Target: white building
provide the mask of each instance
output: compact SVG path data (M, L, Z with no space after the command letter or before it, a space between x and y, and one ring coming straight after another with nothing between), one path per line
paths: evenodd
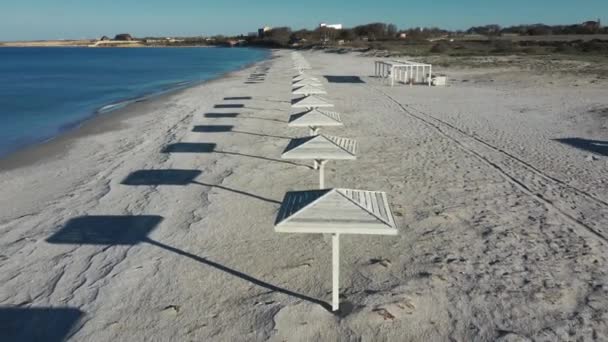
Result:
M342 30L343 26L342 24L333 24L321 23L319 26L319 27L324 28L330 28L338 30Z

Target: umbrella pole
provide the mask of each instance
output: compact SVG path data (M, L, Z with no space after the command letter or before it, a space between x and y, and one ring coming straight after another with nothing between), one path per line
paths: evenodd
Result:
M339 235L340 234L336 233L332 235L332 311L339 311L339 264L340 260L339 253Z
M318 161L314 161L319 164L319 189L324 189L325 186L324 181L324 168L326 161L322 160Z

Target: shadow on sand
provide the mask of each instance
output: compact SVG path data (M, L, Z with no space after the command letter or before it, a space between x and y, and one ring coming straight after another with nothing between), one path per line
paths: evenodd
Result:
M13 342L36 341L58 342L66 340L75 324L79 321L84 314L82 311L74 308L60 308L32 307L28 308L16 307L0 307L0 340L4 342Z
M245 107L244 104L217 104L213 107L217 109L221 109L232 108L230 109L237 108L243 108Z
M253 98L250 96L237 96L235 97L224 97L223 101L224 100L228 101L231 100L250 100Z
M209 118L235 118L240 115L238 114L240 113L206 113L205 112L204 117Z
M254 194L220 185L204 183L194 180L203 173L198 170L170 169L165 169L161 170L138 170L128 175L121 183L122 185L135 186L186 186L192 184L200 185L206 187L216 188L241 195L257 199L263 201L275 204L281 204L281 202Z
M591 140L579 138L565 138L561 139L555 139L553 140L585 151L592 152L604 156L608 156L608 141Z
M270 135L259 133L250 132L234 130L234 126L230 125L198 125L193 127L192 131L198 133L213 133L228 132L242 134L257 136L269 138L284 139L289 140L293 138L289 137L283 136Z
M356 76L337 76L325 75L324 77L326 78L329 83L353 83L358 84L365 83L360 77Z
M309 166L288 161L275 159L261 156L251 155L236 152L217 150L217 145L214 143L174 143L166 146L162 151L162 153L215 153L238 156L259 159L267 161L288 164L296 166L303 166L309 168Z
M276 286L206 258L176 248L151 239L149 235L164 219L160 216L84 216L71 219L64 227L46 241L53 244L88 245L101 245L105 246L122 245L135 245L146 243L190 259L271 291L282 293L306 301L320 305L329 310L331 309L328 303Z

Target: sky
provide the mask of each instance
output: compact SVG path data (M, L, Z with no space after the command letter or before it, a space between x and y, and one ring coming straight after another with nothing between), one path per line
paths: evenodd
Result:
M95 38L104 35L113 36L118 33L129 33L137 37L154 36L190 36L224 34L230 35L251 33L264 26L289 26L294 29L305 28L314 29L320 22L340 23L348 27L374 22L394 23L400 28L435 26L448 29L462 29L485 24L498 24L502 26L537 23L554 24L571 24L600 18L608 24L608 0L407 0L355 0L343 1L321 0L163 0L0 0L0 41Z

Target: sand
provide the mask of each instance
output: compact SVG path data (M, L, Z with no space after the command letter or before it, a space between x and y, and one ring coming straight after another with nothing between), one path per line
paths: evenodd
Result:
M308 134L306 129L287 129L292 71L289 52L275 51L273 59L226 77L94 119L79 130L0 162L0 330L9 341L42 336L44 340L105 341L372 341L540 341L608 339L608 289L607 250L608 228L606 81L560 73L526 73L518 68L436 69L450 77L449 87L389 87L373 76L373 59L350 54L303 52L345 123L345 128L325 129L326 133L354 138L359 142L358 161L330 162L326 168L326 185L387 191L401 233L398 237L344 236L341 240L341 314L332 314L325 308L331 299L330 241L322 236L273 233L273 223L284 192L316 188L317 176L306 164L279 159L289 138Z

